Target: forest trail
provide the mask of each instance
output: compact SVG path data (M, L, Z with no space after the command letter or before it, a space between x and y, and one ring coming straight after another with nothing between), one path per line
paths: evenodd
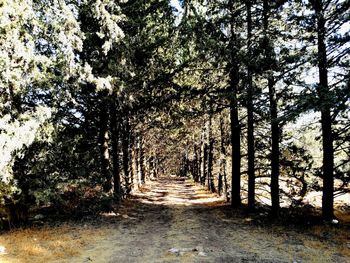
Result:
M149 182L126 203L115 217L115 224L111 224L109 234L100 241L94 243L81 253L80 257L68 260L67 262L196 262L349 262L349 253L343 246L325 239L332 238L332 232L322 239L315 235L307 237L303 231L290 230L283 227L261 226L253 222L249 216L236 215L232 212L226 213L229 209L217 195L207 192L204 188L184 179L174 178L162 178L155 181Z
M73 222L61 225L46 225L23 230L19 229L0 236L0 263L7 263L52 263L116 263L139 262L145 263L168 262L192 262L196 263L209 262L315 262L350 262L350 232L348 226L314 225L306 223L300 226L294 226L289 223L269 223L265 216L258 213L250 215L242 210L234 210L215 194L209 192L202 186L181 178L160 178L148 182L138 191L132 194L116 212L106 213L91 221L86 219L80 222Z

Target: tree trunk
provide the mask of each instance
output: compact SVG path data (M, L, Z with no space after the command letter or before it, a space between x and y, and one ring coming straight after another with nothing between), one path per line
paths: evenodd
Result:
M278 119L277 112L277 101L275 89L273 75L268 78L269 95L270 105L270 113L271 137L272 148L271 155L271 194L272 214L277 215L280 207L279 194L279 158L280 152L279 148L280 132Z
M208 189L213 192L215 192L215 187L213 173L213 153L214 141L212 137L212 114L211 112L209 116L208 129L208 171Z
M154 177L155 160L155 159L153 155L151 155L148 160L149 166L149 175L152 180Z
M205 129L202 129L201 140L201 157L200 155L201 163L201 177L200 181L202 185L205 185L206 175L206 151L205 134Z
M323 147L323 186L322 209L323 218L328 221L332 220L334 216L333 213L333 204L334 180L333 176L334 166L334 154L332 128L331 107L331 95L328 84L328 72L327 53L325 41L326 29L326 22L323 11L324 6L321 0L315 0L313 3L317 19L318 52L319 83L318 87L319 103L321 111L322 141Z
M154 177L157 178L159 177L159 169L160 171L159 167L160 169L159 165L160 161L159 160L159 154L157 149L156 152L154 154Z
M199 164L198 159L199 161L198 155L199 157L198 152L197 146L195 143L194 148L194 154L193 169L193 173L194 181L198 183L199 181Z
M268 87L269 91L270 113L271 139L272 148L271 153L271 182L270 186L271 190L271 195L272 215L277 215L280 207L279 194L279 165L280 148L279 150L280 133L278 117L277 100L275 87L275 83L272 70L268 67ZM271 55L271 46L269 42L269 36L268 32L269 20L268 22L270 9L269 5L268 0L264 0L263 5L263 22L264 36L265 54L266 64L270 65L272 60Z
M241 147L240 142L240 126L238 116L237 93L236 95L237 87L231 84L232 94L230 109L231 131L232 158L232 181L231 179L232 184L231 205L234 207L241 205L241 197L240 193L241 183L241 155L240 151ZM231 74L235 74L235 72L231 72ZM234 83L235 81L230 80Z
M208 164L208 145L205 141L204 145L203 158L203 179L202 183L203 185L207 185L208 183L208 170L207 172Z
M238 98L237 100L239 77L239 68L237 63L235 47L236 41L236 36L234 30L234 22L233 1L231 0L230 3L231 25L231 43L230 47L231 51L231 59L229 77L230 101L230 122L231 134L232 156L232 165L231 196L231 207L237 207L241 205L241 197L240 193L241 185L241 152L240 154L241 146L240 140L241 130L239 121L238 108Z
M120 176L119 155L119 141L120 133L119 118L117 118L117 114L115 102L111 104L111 109L110 113L111 119L110 123L111 129L111 138L112 150L113 170L114 192L114 196L117 201L120 201L122 197L121 189Z
M227 158L226 154L225 139L224 122L224 118L221 114L220 119L220 168L218 184L218 191L219 195L224 194L224 197L226 201L228 197L227 194L227 188L226 167L226 158Z
M140 187L140 179L139 162L139 139L138 135L135 135L134 140L135 149L134 150L134 157L135 167L135 171L136 179L138 187Z
M247 96L247 107L248 121L247 125L248 125L247 137L248 149L248 207L251 211L255 206L255 150L254 139L255 141L254 134L254 118L253 95L253 90L252 75L251 62L252 58L251 51L252 26L251 9L251 0L246 0L247 20Z
M200 144L198 148L198 165L199 171L198 169L199 175L199 180L198 178L199 183L201 183L202 173L202 151L203 151L202 147L203 149L202 144L203 144L202 139L202 135L200 139Z
M129 174L130 180L129 178L130 184L130 193L134 187L134 175L133 158L133 153L134 141L133 137L134 137L132 132L130 129L129 136L129 170Z
M109 149L108 140L108 105L104 99L102 99L99 109L99 131L98 142L100 150L100 159L101 175L103 179L103 188L104 192L109 192L112 188L112 177L110 171Z
M125 188L125 192L128 194L130 191L129 170L129 134L130 130L129 121L128 117L126 116L123 123L124 125L122 140L123 163L124 176Z
M189 160L188 147L188 143L187 141L185 149L184 162L184 176L187 176L189 169Z
M140 134L138 142L139 144L139 176L140 184L144 184L145 182L145 175L144 158L143 143L143 139L141 135Z

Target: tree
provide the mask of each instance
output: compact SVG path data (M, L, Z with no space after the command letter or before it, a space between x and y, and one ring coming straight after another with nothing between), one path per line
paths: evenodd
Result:
M271 37L269 33L269 19L271 8L268 0L263 0L263 31L264 35L263 44L265 56L265 60L267 80L268 84L270 108L271 143L272 147L271 152L271 196L272 214L276 215L279 209L280 204L279 199L279 172L280 166L279 161L280 149L279 151L280 135L280 130L278 118L277 100L277 96L275 88L275 82L273 74L273 66L275 63L273 56L274 51L274 47L270 40Z
M253 210L255 205L255 161L254 128L254 118L253 95L254 94L253 87L253 80L251 63L253 62L252 59L252 16L251 11L252 5L251 0L246 0L245 2L247 14L247 68L247 112L248 118L247 122L248 128L247 134L248 154L248 206L250 210Z
M11 207L11 211L15 214L17 207L25 213L31 205L45 199L45 191L56 188L57 182L50 173L53 169L47 166L42 166L49 154L45 153L54 136L52 130L56 128L51 123L58 115L58 105L67 103L67 99L63 94L69 93L70 84L77 78L77 70L79 66L74 59L74 53L82 48L81 33L72 8L64 2L44 3L44 1L2 1L0 8L1 15L0 22L1 31L0 38L1 51L0 58L1 69L0 82L1 95L0 100L0 111L1 123L6 123L2 129L2 138L17 125L21 132L16 131L15 136L11 136L5 140L5 144L10 146L3 148L8 156L2 156L1 173L1 184L9 190L1 191L1 203ZM42 167L46 167L46 176L42 179L40 171ZM37 158L39 152L41 159Z
M228 47L230 49L229 76L230 104L231 137L232 153L232 175L231 184L232 182L231 191L231 203L232 207L238 207L241 203L241 154L241 127L239 119L238 102L238 95L239 73L238 55L237 53L239 49L237 35L235 31L235 20L239 13L234 8L238 8L234 1L230 0L229 3L230 29L230 43Z
M328 221L333 219L334 177L334 158L335 154L334 149L334 134L333 129L336 107L336 101L340 100L334 95L334 91L338 87L329 84L329 75L332 67L336 67L339 61L341 61L346 53L346 47L344 50L344 41L348 36L344 36L339 32L343 24L347 21L342 12L349 9L349 3L346 1L329 1L313 0L309 3L314 13L313 22L313 26L316 33L317 45L317 55L316 59L317 63L319 79L317 86L318 108L321 113L322 145L323 155L323 186L322 209L323 218Z
M317 24L316 27L317 32L318 54L319 81L318 88L318 93L321 105L322 140L323 144L323 187L322 210L324 219L329 220L333 219L333 199L334 183L333 179L334 167L334 159L333 138L332 131L331 108L330 98L331 96L328 85L327 53L325 39L326 30L325 25L326 21L324 15L324 9L325 7L321 0L311 1L315 12Z
M120 166L119 155L120 149L119 145L120 137L120 121L118 118L116 110L117 107L114 101L113 103L112 101L110 111L111 119L110 123L111 137L112 152L113 166L113 184L114 196L117 201L120 202L122 197L121 181L120 174Z

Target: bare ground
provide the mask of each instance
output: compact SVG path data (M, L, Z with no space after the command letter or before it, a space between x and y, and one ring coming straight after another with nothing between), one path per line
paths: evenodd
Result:
M208 192L201 187L191 182L173 178L162 178L155 181L151 181L122 206L118 213L105 214L106 222L94 232L89 227L89 235L91 240L79 248L79 252L68 257L54 260L48 260L44 262L126 262L295 262L350 262L350 243L349 226L340 226L307 225L299 227L285 226L281 223L267 225L239 210L234 211L216 195ZM40 262L26 260L10 253L3 262ZM77 244L82 241L77 238Z

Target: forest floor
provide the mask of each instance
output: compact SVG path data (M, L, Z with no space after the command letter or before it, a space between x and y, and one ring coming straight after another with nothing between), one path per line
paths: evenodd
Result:
M350 233L348 225L307 224L296 226L287 222L265 223L263 213L255 217L241 210L233 210L215 194L207 192L204 188L184 179L162 178L148 183L125 202L118 212L103 214L99 221L61 225L56 227L42 227L37 229L17 230L0 236L0 262L67 262L71 263L96 262L145 262L304 262L350 262Z

